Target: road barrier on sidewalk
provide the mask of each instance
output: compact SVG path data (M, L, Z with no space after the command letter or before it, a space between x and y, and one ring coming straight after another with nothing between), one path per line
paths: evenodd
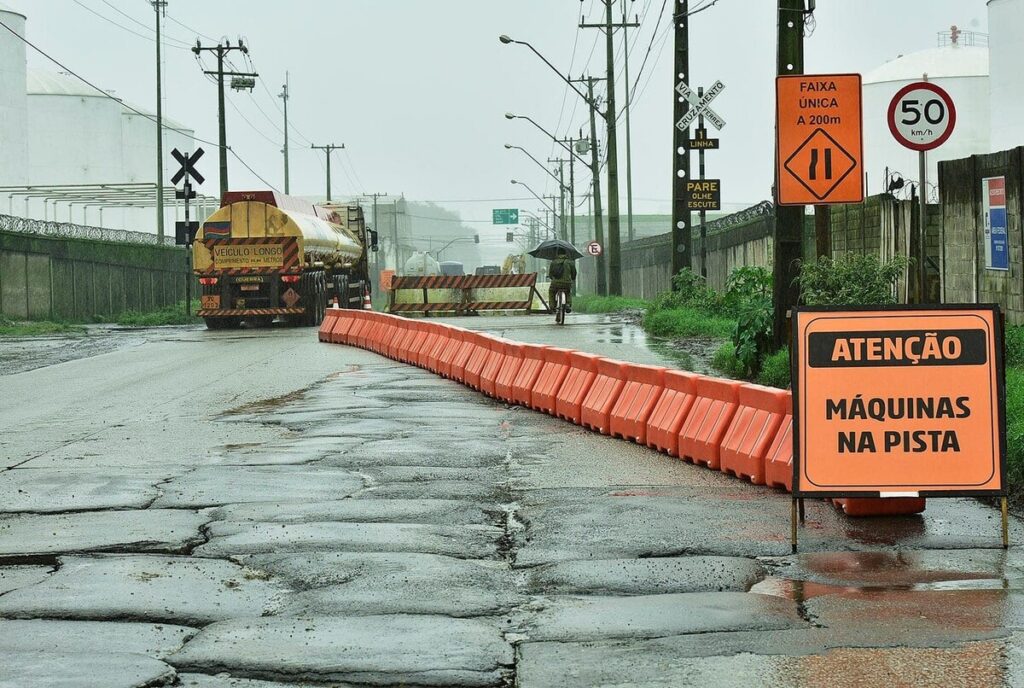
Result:
M573 350L513 342L466 329L387 314L345 309L330 309L318 332L319 341L352 345L431 370L508 403L530 407L600 432L632 440L667 454L762 485L793 491L793 406L790 392L658 367L627 363ZM904 515L924 511L924 498L840 498L830 501L848 516Z
M544 363L531 395L531 406L536 410L555 415L557 395L569 371L572 351L564 348L550 347L544 351L543 356Z
M536 289L537 273L515 275L413 276L394 277L390 283L388 312L393 313L452 313L460 315L485 311L504 311L521 310L529 312L532 308ZM421 291L423 301L415 302L399 301L399 291ZM510 289L525 290L526 299L512 300L508 299ZM440 301L430 302L431 292L443 291Z
M665 368L647 365L631 364L626 366L626 378L625 383L610 413L610 435L646 445L647 427L649 419L664 391Z

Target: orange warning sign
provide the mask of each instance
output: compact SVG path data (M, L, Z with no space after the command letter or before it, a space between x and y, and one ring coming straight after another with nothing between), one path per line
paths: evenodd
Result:
M806 205L856 203L863 201L864 193L862 94L860 74L806 75L777 77L777 152L778 204L783 205Z
M1001 323L996 306L942 306L931 308L915 307L868 311L797 308L793 322L794 466L794 495L892 497L943 496L1003 493L1005 481L1005 422Z

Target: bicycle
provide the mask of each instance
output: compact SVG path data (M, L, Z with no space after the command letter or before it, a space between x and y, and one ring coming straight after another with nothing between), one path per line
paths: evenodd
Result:
M555 315L555 320L556 324L561 325L565 324L567 293L565 289L557 289L555 293L555 303L553 304Z

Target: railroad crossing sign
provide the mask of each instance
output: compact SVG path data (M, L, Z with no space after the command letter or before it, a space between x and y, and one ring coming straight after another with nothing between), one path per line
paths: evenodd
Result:
M951 97L944 89L930 82L918 82L909 85L900 90L891 101L888 111L888 122L891 133L898 142L905 147L920 152L931 150L940 146L947 141L952 134L956 123L956 107Z
M699 128L694 131L694 137L685 139L685 145L687 149L700 151L707 150L718 150L720 147L720 139L707 137L707 128Z
M681 130L687 130L697 117L703 115L720 132L725 126L725 120L710 108L710 103L724 90L725 86L719 79L700 97L684 82L680 82L675 90L690 103L691 107L687 114L682 117L676 125Z
M777 116L778 204L783 205L805 205L859 203L864 199L861 76L857 74L840 75L806 75L777 77Z
M172 150L172 156L180 163L181 167L177 173L171 179L172 184L176 185L184 179L187 186L191 186L189 178L194 179L198 185L202 185L206 179L196 170L195 165L205 152L202 148L198 148L193 154L183 154L176 148Z
M602 255L603 251L601 244L596 241L590 241L586 246L586 250L587 254L592 256L597 257Z
M698 180L686 180L684 196L687 209L693 211L721 211L721 181L717 179L702 179Z
M492 209L492 224L497 225L515 225L519 224L519 209Z

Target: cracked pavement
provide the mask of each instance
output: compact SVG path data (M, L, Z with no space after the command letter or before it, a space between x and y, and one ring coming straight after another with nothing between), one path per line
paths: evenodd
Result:
M923 517L848 520L823 503L809 502L800 555L788 554L789 497L531 412L503 405L424 371L346 347L318 343L312 330L275 329L233 332L170 328L109 346L104 353L0 377L0 686L267 688L330 686L892 686L1011 686L1024 684L1024 561L1017 546L999 550L998 512L973 500L931 500ZM458 321L511 338L580 348L637 362L669 364L636 327L607 318L576 316L562 329L539 317L474 318ZM1010 540L1020 543L1024 530L1014 518Z

